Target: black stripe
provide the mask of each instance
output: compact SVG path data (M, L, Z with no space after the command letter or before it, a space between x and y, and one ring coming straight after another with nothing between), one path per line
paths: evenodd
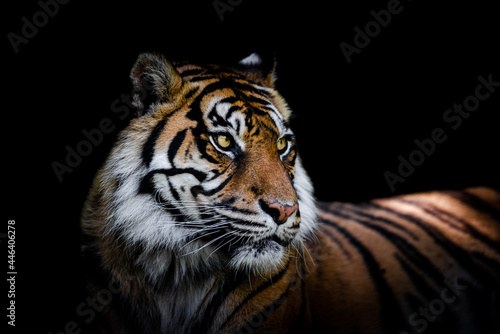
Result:
M217 163L219 162L207 153L207 147L210 141L201 139L202 134L207 133L207 127L204 120L203 113L201 109L201 102L204 97L208 94L221 88L220 81L207 85L199 95L190 103L189 107L190 111L188 112L186 116L197 123L196 127L191 130L195 139L195 142L200 153L202 158L212 163Z
M231 222L231 227L227 227L232 231L237 232L244 234L247 234L243 236L249 238L253 237L255 232L251 230L244 228L238 227L237 225L245 226L245 225L249 226L264 227L260 225L259 225L255 223L255 224L251 222L246 222L242 220L238 220L237 222ZM232 219L224 215L223 217L221 214L221 218L228 219L226 218Z
M185 94L184 98L186 99L190 99L199 89L200 88L196 87L192 89Z
M170 191L172 195L172 196L176 202L178 202L180 201L180 197L177 191L173 185L172 184L170 179L167 179ZM179 214L181 212L176 208L176 210ZM183 221L186 221L186 218L183 218Z
M233 97L234 101L239 100L246 100L266 105L270 105L270 102L266 100L253 96L241 93L248 92L263 95L260 90L249 84L239 82L229 79L221 79L218 81L210 84L206 86L200 94L191 105L192 112L201 112L200 107L200 103L203 97L217 90L230 89L236 94L236 98ZM188 115L189 118L195 120L199 120L200 115L195 116L194 114L190 112Z
M203 98L207 95L218 90L223 90L221 89L227 88L232 89L231 85L232 81L228 80L220 80L206 86L203 90L193 101L189 106L191 110L187 115L187 117L193 120L198 122L200 126L203 121L203 114L201 110L201 106L200 105Z
M406 259L417 266L433 279L435 284L439 285L444 278L440 270L433 265L433 263L416 248L400 236L380 226L374 224L369 220L356 218L353 214L357 215L362 213L353 208L349 210L348 208L343 207L333 213L334 214L344 219L348 219L376 232L385 238L395 246L401 254L405 256ZM371 218L375 220L379 218ZM346 210L343 212L340 210Z
M352 212L354 212L358 215L369 220L381 222L385 224L403 232L408 235L414 240L418 240L418 237L411 231L404 226L387 218L379 216L376 216L370 212L371 213L362 210L365 209L370 210L369 204L360 204L359 207L351 207Z
M472 194L465 191L446 191L445 193L450 196L469 206L472 210L477 211L483 212L488 214L492 217L498 222L500 222L500 211L498 208L494 207L489 203L478 197Z
M234 105L230 107L226 115L226 119L229 119L234 112L242 109L242 107L240 106L236 106ZM236 129L237 131L238 133L238 129Z
M436 228L419 217L409 214L399 212L392 209L375 203L371 203L372 206L382 210L384 210L413 224L419 227L429 235L437 245L443 248L454 261L458 263L475 278L476 281L480 282L484 285L488 285L493 286L498 285L498 274L494 274L495 270L491 266L487 267L480 264L490 262L484 253L474 253L467 250L463 249L458 245L452 242ZM496 270L500 273L500 268ZM499 267L498 261L496 266Z
M167 176L172 176L182 174L190 174L194 176L197 180L201 182L205 180L207 176L206 174L200 171L193 168L177 169L179 168L173 168L169 169L159 169L151 171L141 180L138 190L138 194L146 194L144 193L155 194L155 189L152 183L153 176L157 174L162 174Z
M443 282L436 286L434 288L427 283L420 273L416 270L406 261L396 254L396 258L402 268L410 278L413 285L419 293L405 293L404 295L405 301L408 306L409 310L413 310L416 312L422 309L422 307L428 307L432 300L433 300L440 296L440 293L445 286ZM432 322L427 325L432 329L432 333L459 333L460 314L456 312L453 312L453 305L449 305L452 307L446 306L446 311L438 316L434 317ZM408 329L410 329L410 323L408 323Z
M382 217L377 217L362 211L361 207L343 207L339 206L335 208L330 207L330 213L344 219L351 220L367 228L376 232L396 247L400 254L404 256L408 262L412 263L423 271L427 275L431 278L435 285L439 286L444 278L441 271L417 248L412 245L404 238L395 233L388 230L382 226L377 225L372 222L377 221L381 221L390 226L397 226L397 223ZM411 234L414 240L418 239L412 232ZM362 219L356 216L359 216L368 219ZM409 231L405 228L402 228L403 231Z
M276 110L268 106L270 104L259 106L259 108L266 110L270 112L272 112L276 114ZM286 123L285 124L286 126Z
M230 211L235 212L251 215L257 215L258 213L249 209L238 208L233 206L228 205L226 204L223 208L219 208L221 209ZM223 203L218 204L221 205L223 205Z
M456 216L448 212L442 210L436 207L429 205L426 203L421 203L402 198L399 198L400 201L419 208L424 211L428 214L434 217L451 228L458 230L465 233L478 240L486 244L493 249L495 249L499 246L497 242L491 239L487 236L483 234L472 225L463 219ZM472 210L476 211L473 207Z
M307 304L306 287L306 279L305 279L307 274L306 269L306 265L304 257L302 255L301 260L301 274L302 274L300 278L301 284L301 305L299 313L300 323L299 321L300 325L299 328L304 328L303 322L304 323ZM297 276L296 279L298 279Z
M182 76L181 77L193 76L198 75L206 71L202 68L196 68L194 69L188 69L178 73Z
M214 126L227 126L228 124L226 120L219 115L217 111L217 106L219 105L219 101L218 103L214 104L211 109L207 114L207 118L211 121Z
M379 295L380 296L384 296L380 298L381 310L381 317L384 325L388 332L390 331L399 332L406 324L406 320L403 316L399 305L393 293L383 275L381 268L370 250L344 228L334 223L333 221L323 220L324 223L338 230L358 251L361 255L373 282Z
M207 127L204 120L203 113L201 109L201 100L207 95L218 90L229 89L233 91L236 97L230 97L225 101L235 101L240 100L245 101L249 100L265 104L270 104L270 102L256 97L247 95L246 93L251 93L265 95L258 89L251 85L251 84L239 82L228 78L224 78L212 83L208 84L203 90L192 102L189 106L190 110L187 114L188 118L197 122L197 126L192 130L199 150L203 158L213 163L219 163L215 159L208 154L206 148L208 144L208 141L199 139L202 133L207 133ZM255 113L269 116L268 114L260 110L253 110L249 114ZM246 120L247 124L252 124ZM248 129L251 130L251 125Z
M172 140L169 146L168 151L168 158L171 164L171 166L175 167L174 164L174 159L178 151L184 140L186 135L187 129L178 132Z
M230 220L232 219L231 223L231 227L242 232L249 232L249 230L247 230L241 229L234 225L250 226L259 227L266 227L266 225L261 223L243 220L240 219L236 220L224 215L221 215L221 217L223 217L226 219Z
M167 119L161 119L156 125L152 131L145 144L144 144L141 156L144 163L148 168L150 164L154 155L154 150L156 141L161 133L166 123Z
M253 95L249 95L245 97L247 101L263 105L260 107L265 107L269 105L271 105L270 101L266 100L262 98L257 97ZM265 108L272 111L272 112L276 112L271 108Z
M420 269L420 267L409 261L399 254L395 254L396 259L400 265L401 268L405 271L408 278L410 279L418 294L414 299L419 299L421 305L428 304L428 301L432 300L436 295L439 291L434 290L430 284L427 281L420 271L414 268ZM439 287L442 281L435 285Z
M212 121L213 125L218 126L218 125L223 126L230 126L231 124L227 121L235 110L241 109L240 107L236 106L231 106L228 111L224 118L217 113L217 107L219 104L226 103L232 104L238 101L241 101L236 97L232 96L230 97L224 98L217 102L207 114L207 118ZM238 133L238 129L236 129L237 131Z
M232 80L228 80L227 83L230 85L229 88L236 89L242 92L248 93L253 93L257 95L268 97L269 95L267 92L249 83L246 83ZM262 100L264 105L265 104L270 104L270 102L265 100Z
M287 271L291 262L291 259L289 259L284 268L268 280L262 284L245 297L245 299L237 305L222 324L219 328L223 328L246 303L251 299L280 280L281 280Z
M195 82L207 80L215 79L219 78L217 76L209 75L204 74L204 75L199 76L195 76L195 77L189 79L189 82Z
M229 206L235 203L240 197L238 196L232 196L228 198L223 200L219 203L217 204L220 205L225 206Z
M138 191L139 194L149 194L154 196L154 200L166 211L171 214L172 214L171 218L176 221L189 221L180 210L168 200L163 197L161 193L157 192L152 179L155 173L149 173L141 182ZM179 201L180 199L179 195L173 186L171 182L167 179L168 184L175 201Z
M290 291L290 285L288 285L287 289L276 299L271 303L264 307L264 309L255 314L250 321L247 321L245 325L241 326L235 333L245 333L242 328L257 328L263 325L266 319L274 312L284 303L287 298Z
M330 226L325 224L320 224L319 227L322 233L324 234L339 247L344 255L349 259L351 258L351 255L341 242L332 232L328 231L325 227Z
M200 194L202 194L206 196L211 196L220 191L227 185L232 178L234 174L231 174L220 184L216 187L212 189L208 190L206 190L200 185L194 186L191 188L191 192L194 197L196 197Z
M199 322L193 326L191 333L205 333L216 317L216 314L221 311L219 310L224 301L226 301L228 297L241 283L244 279L248 279L244 275L238 274L232 278L234 279L227 279L223 280L222 286L211 300L201 304L198 313L201 314L201 318Z
M234 96L229 96L231 97L227 97L222 99L217 103L227 103L232 104L240 100L238 98Z
M207 176L205 173L200 171L193 168L171 168L169 169L160 169L154 170L148 173L145 178L150 177L151 177L155 174L159 173L168 176L173 176L181 174L190 174L194 176L197 180L201 182L205 180Z

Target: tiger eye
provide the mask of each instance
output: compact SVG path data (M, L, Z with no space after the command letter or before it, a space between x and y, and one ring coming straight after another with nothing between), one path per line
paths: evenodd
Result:
M287 142L288 141L284 138L282 138L277 141L277 149L280 151L284 149L285 149Z
M232 143L231 138L225 135L217 135L217 144L222 148L228 148Z

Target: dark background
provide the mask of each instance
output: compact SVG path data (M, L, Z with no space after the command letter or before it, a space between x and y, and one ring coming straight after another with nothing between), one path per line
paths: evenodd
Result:
M172 60L187 59L218 62L236 62L255 51L277 53L277 87L296 114L292 122L303 161L314 182L318 200L358 201L410 192L486 184L500 186L498 113L500 109L500 87L455 131L442 120L445 111L474 93L480 75L500 82L499 21L493 2L463 2L401 1L402 9L348 64L339 46L342 41L353 45L356 25L363 30L366 23L374 20L370 12L386 9L389 1L282 2L250 1L233 1L232 11L224 11L222 21L214 7L214 1L146 2L103 4L75 1L59 6L58 10L16 54L6 36L10 32L22 35L23 16L33 23L33 15L42 9L37 2L32 0L4 10L3 92L4 178L6 182L2 233L7 230L7 219L16 219L16 291L17 331L24 327L36 328L39 333L61 333L69 321L84 323L75 308L87 299L81 288L83 274L79 268L78 249L79 213L94 174L103 162L121 128L126 126L128 120L120 120L111 108L113 102L130 93L129 71L139 53L158 50ZM399 155L406 157L416 148L414 140L428 138L436 127L444 128L448 137L406 180L391 191L384 177L386 171L397 173ZM55 161L64 163L67 145L73 148L84 138L82 131L97 128L102 118L109 118L115 127L71 173L66 173L60 183L50 165ZM6 239L2 237L2 252L6 252Z

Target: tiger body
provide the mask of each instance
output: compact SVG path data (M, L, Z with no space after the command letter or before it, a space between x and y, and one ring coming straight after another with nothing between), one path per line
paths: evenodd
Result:
M329 329L333 333L460 333L498 333L499 285L500 273L498 265L499 219L500 196L497 192L487 188L470 188L463 191L436 191L375 200L358 204L335 203L321 204L320 219L318 235L320 245L327 245L314 252L314 244L309 248L315 262L310 285L313 292L311 298L314 302L311 310L311 314L323 314L312 323L323 324L321 329ZM316 282L330 282L326 286ZM328 313L321 313L324 308ZM335 270L329 268L328 262Z
M478 312L471 305L498 312L500 273L500 194L488 188L474 188L459 192L433 192L376 200L361 204L333 203L317 205L312 195L313 188L297 153L294 136L287 122L291 113L283 98L275 91L273 66L254 54L231 68L186 63L172 64L161 56L143 54L130 73L136 92L134 100L138 115L120 135L117 143L95 179L82 213L82 254L89 276L88 292L98 301L100 292L112 283L120 287L92 325L100 332L121 333L307 333L321 330L334 333L437 332L452 324L456 333L499 328L494 315Z

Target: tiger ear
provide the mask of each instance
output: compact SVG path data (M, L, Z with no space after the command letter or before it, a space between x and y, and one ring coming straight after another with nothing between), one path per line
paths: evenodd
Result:
M274 56L268 57L262 55L257 53L253 53L248 56L240 60L235 68L235 70L245 75L249 79L259 84L267 87L274 88L275 86L276 77L275 70L276 64Z
M183 84L183 80L172 64L161 54L144 53L139 55L137 60L131 71L130 76L134 87L133 100L133 104L137 109L138 115L145 115L149 110L150 105L156 102L167 102L180 91Z

